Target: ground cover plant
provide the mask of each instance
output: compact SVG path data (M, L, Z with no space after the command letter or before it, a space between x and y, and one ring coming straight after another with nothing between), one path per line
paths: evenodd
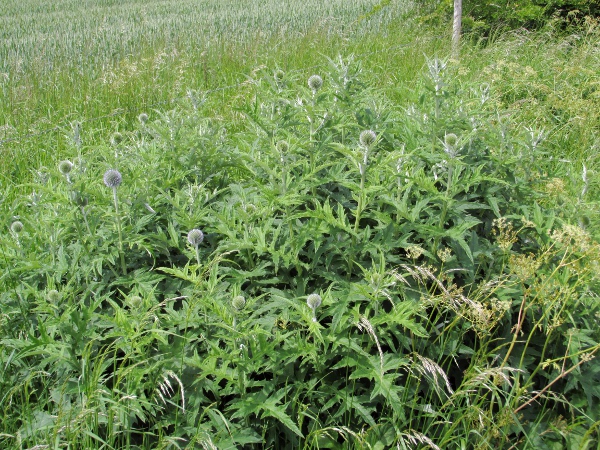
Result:
M394 82L408 74L378 74L377 56L320 56L318 68L283 71L282 64L264 65L246 74L225 114L217 101L199 91L169 108L142 111L106 131L76 122L61 130L62 151L29 170L30 178L8 184L1 201L5 231L0 234L0 425L1 448L598 448L598 305L597 136L597 35L592 26L571 38L516 33L486 48L466 43L478 52L457 62L444 56L448 52L421 56L410 87ZM538 54L543 40L554 53ZM567 59L574 67L556 69Z

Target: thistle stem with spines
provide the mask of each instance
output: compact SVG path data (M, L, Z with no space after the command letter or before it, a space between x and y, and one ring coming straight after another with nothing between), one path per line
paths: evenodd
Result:
M123 243L121 223L120 218L118 205L117 188L112 186L115 209L116 224L118 233L119 241L119 253L121 266L123 275L127 275L127 270L124 256L123 247Z

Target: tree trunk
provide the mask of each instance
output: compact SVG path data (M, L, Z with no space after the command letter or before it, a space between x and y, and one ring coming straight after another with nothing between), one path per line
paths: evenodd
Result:
M454 0L454 13L453 24L452 47L452 52L454 57L459 57L459 49L461 29L462 11L462 0Z

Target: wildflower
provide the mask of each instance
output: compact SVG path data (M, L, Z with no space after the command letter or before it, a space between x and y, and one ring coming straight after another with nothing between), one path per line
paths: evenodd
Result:
M359 139L360 144L364 147L369 148L375 143L376 139L376 134L374 131L370 130L366 130L362 132L361 133Z
M62 297L58 290L54 289L51 290L47 292L47 300L52 303L58 303L61 299Z
M455 147L457 143L458 139L456 134L452 133L448 133L450 134L446 134L445 139L445 144L450 147Z
M18 221L14 221L11 225L10 228L13 233L18 234L22 231L24 227L23 223L17 220Z
M276 149L281 153L286 153L289 149L289 145L285 140L281 140L276 143Z
M275 81L279 83L283 81L285 74L281 69L275 71L274 76Z
M313 322L317 322L316 315L316 309L321 305L322 301L322 300L319 294L313 293L308 296L306 301L308 306L312 309L313 313Z
M187 237L188 241L192 246L197 247L203 241L204 237L204 235L202 231L198 229L193 229L188 233Z
M59 161L58 168L60 172L60 173L64 175L68 183L71 183L70 175L70 171L71 173L73 167L73 163L68 160L64 160L60 162Z
M199 246L204 238L204 234L201 230L197 229L192 229L187 236L188 241L195 249L196 259L199 266L200 264Z
M103 180L106 186L113 189L117 187L121 184L122 180L122 177L119 171L114 169L110 169L106 171L104 175Z
M241 295L238 295L232 299L231 303L234 309L238 311L242 310L245 306L246 302L245 297Z
M139 122L143 125L148 121L148 115L145 113L141 113L138 117Z
M309 77L308 81L308 85L311 90L315 93L322 87L323 83L323 79L318 75L313 75Z
M71 172L73 167L73 163L68 160L64 160L60 162L59 161L58 168L60 172L60 173L66 176Z
M131 308L135 309L139 308L142 304L143 300L140 296L136 295L134 295L129 297L127 302Z
M313 293L314 294L310 294L307 298L307 303L310 308L314 310L320 306L322 302L322 300L319 294Z
M112 136L110 140L111 144L114 146L118 146L123 140L123 135L119 132L115 132Z

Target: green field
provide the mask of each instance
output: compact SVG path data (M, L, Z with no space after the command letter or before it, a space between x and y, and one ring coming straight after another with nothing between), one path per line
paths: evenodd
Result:
M599 449L600 249L599 239L600 25L591 18L566 31L555 23L537 31L517 30L464 36L459 55L450 52L450 25L428 21L422 1L229 1L5 0L0 6L0 422L0 449L281 449Z

